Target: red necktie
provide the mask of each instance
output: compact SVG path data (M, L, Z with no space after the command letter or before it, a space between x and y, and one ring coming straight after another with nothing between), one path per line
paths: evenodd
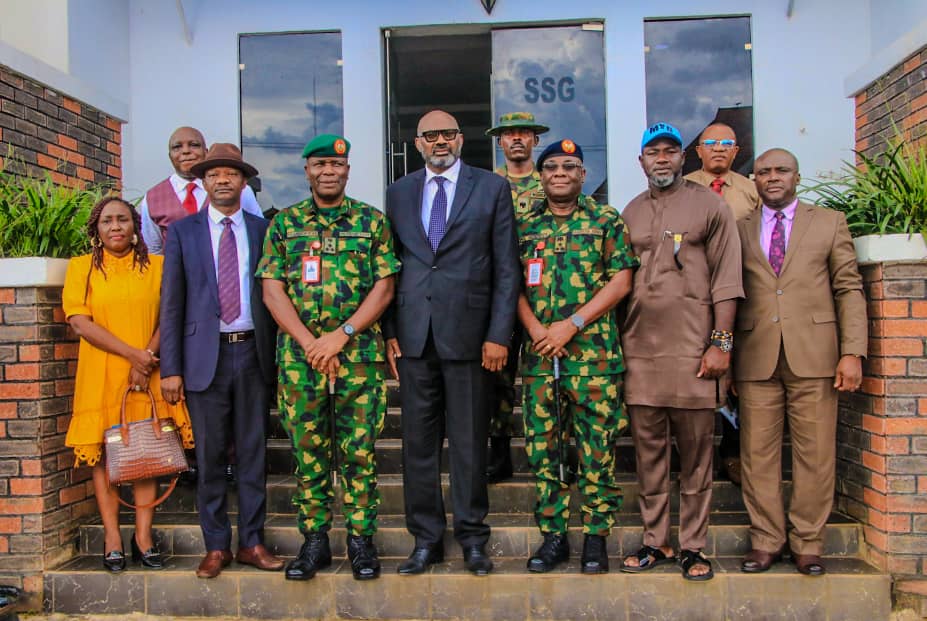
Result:
M197 186L194 182L187 183L186 189L187 193L182 205L188 214L194 214L198 211L198 207L194 192Z
M716 193L720 195L722 194L722 190L724 183L724 179L720 177L715 177L717 178L713 179L710 185L710 189Z

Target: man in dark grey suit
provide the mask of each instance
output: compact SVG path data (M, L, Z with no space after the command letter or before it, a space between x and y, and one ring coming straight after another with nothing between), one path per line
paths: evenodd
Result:
M443 560L443 540L446 521L440 486L440 454L444 436L448 437L455 538L462 547L467 568L476 575L487 575L493 567L484 550L491 530L484 520L489 510L484 466L488 427L489 372L501 371L506 361L515 318L520 276L511 194L507 181L495 174L468 166L459 160L463 139L456 118L436 109L419 120L416 144L427 166L394 182L387 190L386 212L393 229L396 249L402 263L394 301L385 323L388 362L399 379L402 408L404 488L407 529L415 538L415 549L398 570L401 575L423 573L429 564Z
M231 561L231 526L227 511L225 467L227 446L233 434L239 460L237 485L239 502L237 561L266 570L281 570L284 562L271 554L262 543L266 511L265 430L271 387L275 377L274 348L276 325L263 303L261 281L254 277L268 221L240 210L240 197L247 178L256 175L258 171L244 161L237 146L220 142L211 147L204 160L192 168L193 174L203 179L211 206L170 225L166 246L160 311L162 394L170 404L186 397L193 428L198 469L197 496L201 527L207 552L195 574L201 578L215 578Z

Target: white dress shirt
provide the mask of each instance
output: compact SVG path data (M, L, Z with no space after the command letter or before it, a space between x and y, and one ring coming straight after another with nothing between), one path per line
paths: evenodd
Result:
M142 228L142 237L146 243L150 254L163 254L163 246L164 242L160 228L152 219L149 212L146 193L139 206ZM188 180L181 177L175 172L168 178L181 204L183 203L187 195L187 184L193 182L197 187L192 191L197 202L197 210L202 209L207 197L207 193L203 187L203 183L201 179ZM241 195L241 208L245 211L263 218L263 214L251 187L246 185Z
M240 304L241 314L229 325L220 319L220 332L234 332L250 330L254 329L250 305L250 298L252 282L252 277L249 267L250 263L248 237L242 210L240 209L229 217L232 221L231 229L235 236L238 254L238 259L240 294ZM214 264L218 283L218 258L220 237L225 227L222 221L226 216L211 205L208 209L208 218Z
M432 172L426 165L426 173L421 214L422 224L427 237L429 228L432 206L439 185L434 181L434 177L441 176L446 179L443 185L447 199L447 207L445 217L446 222L449 217L454 198L456 191L458 179L461 167L461 160L458 158L452 166L447 170L440 174Z

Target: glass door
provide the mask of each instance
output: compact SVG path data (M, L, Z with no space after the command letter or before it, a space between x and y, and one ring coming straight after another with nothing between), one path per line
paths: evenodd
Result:
M539 123L551 127L550 131L540 136L540 143L535 152L535 156L552 141L567 138L582 146L587 174L583 192L601 202L607 202L607 164L604 35L602 23L588 23L574 26L493 29L492 34L492 109L494 121L502 114L518 111L532 112ZM493 157L497 165L501 165L503 154L496 144Z

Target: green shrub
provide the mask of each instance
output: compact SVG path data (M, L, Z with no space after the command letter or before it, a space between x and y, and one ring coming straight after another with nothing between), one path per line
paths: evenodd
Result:
M21 161L16 160L11 149L0 170L0 258L35 256L66 258L85 253L90 250L85 228L92 207L107 191L108 187L91 185L85 188L61 186L53 182L50 172L46 171L42 177L37 178L14 173L11 168L25 169Z
M868 157L857 151L860 167L845 161L840 176L804 187L802 193L810 196L816 204L844 212L852 235L905 233L910 234L922 233L927 240L927 147L923 142L916 148L898 135L889 142L887 151L877 157Z

